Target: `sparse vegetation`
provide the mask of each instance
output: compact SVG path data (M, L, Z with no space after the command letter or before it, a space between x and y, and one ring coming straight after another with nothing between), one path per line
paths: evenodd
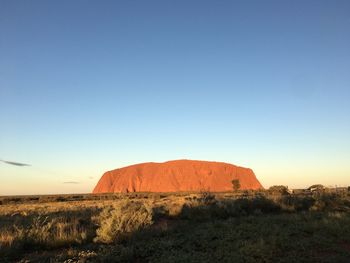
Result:
M152 208L147 203L139 202L141 201L133 202L124 201L117 205L105 208L97 218L98 223L99 227L96 232L96 237L93 241L107 243L112 243L121 240L131 234L141 229L151 225L153 222L153 213Z
M16 204L6 202L0 206L0 258L5 262L29 261L34 262L93 262L215 262L219 261L224 262L346 262L350 255L350 197L346 188L342 191L328 191L315 194L307 191L296 194L286 194L282 187L276 187L267 191L232 193L214 193L206 192L198 193L152 194L140 193L117 195L97 201L92 198L84 201L68 201L62 200L48 203L31 200L24 202L16 199Z

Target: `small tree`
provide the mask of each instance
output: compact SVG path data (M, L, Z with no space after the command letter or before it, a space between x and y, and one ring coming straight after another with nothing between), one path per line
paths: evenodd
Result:
M238 179L233 179L235 180L232 180L233 189L234 191L238 191L240 188L241 187L240 182Z

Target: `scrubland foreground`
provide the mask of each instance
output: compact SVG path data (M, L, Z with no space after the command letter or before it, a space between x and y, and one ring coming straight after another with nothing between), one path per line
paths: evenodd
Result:
M350 262L350 196L347 191L330 193L318 192L307 194L292 194L280 192L259 191L261 192L220 193L156 194L124 194L105 196L92 195L79 201L63 195L59 200L52 199L42 200L29 198L24 201L19 198L0 200L0 262L7 262L232 262Z

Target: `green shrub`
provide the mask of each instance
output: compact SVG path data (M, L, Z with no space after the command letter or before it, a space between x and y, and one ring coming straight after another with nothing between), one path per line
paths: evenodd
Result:
M152 208L145 204L141 202L133 202L125 201L118 205L118 206L106 208L103 210L98 218L98 223L99 227L96 232L97 236L94 240L96 242L108 243L112 243L123 239L128 236L134 232L153 224L153 213Z

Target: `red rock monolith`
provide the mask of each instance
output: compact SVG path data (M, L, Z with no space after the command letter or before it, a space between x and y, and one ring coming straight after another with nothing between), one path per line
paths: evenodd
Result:
M193 191L208 191L215 192L232 191L233 188L232 183L232 179L239 179L242 190L251 189L255 190L263 188L251 169L237 166L231 164L220 162L199 161L189 160L176 160L162 163L145 163L137 164L117 169L104 173L94 189L92 193L127 192L170 192Z

